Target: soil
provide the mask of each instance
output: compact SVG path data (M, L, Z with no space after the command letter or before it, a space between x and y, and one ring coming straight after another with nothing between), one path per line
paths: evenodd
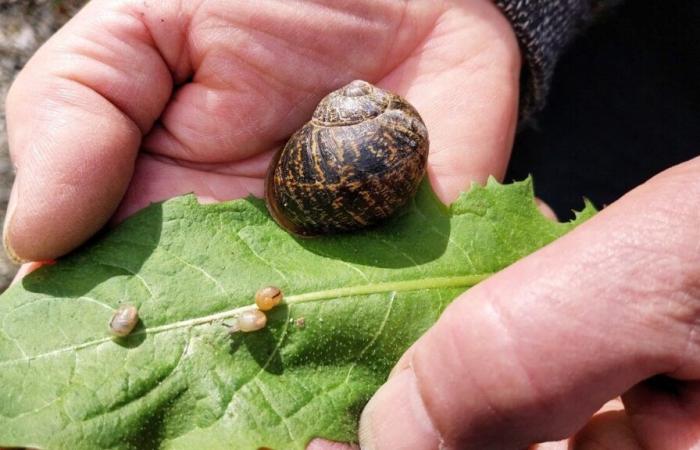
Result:
M38 47L76 13L86 0L0 0L0 100L0 160L0 223L4 222L6 207L14 177L14 169L9 157L5 120L5 98L12 81ZM4 252L0 252L0 292L6 290L18 267L7 259Z

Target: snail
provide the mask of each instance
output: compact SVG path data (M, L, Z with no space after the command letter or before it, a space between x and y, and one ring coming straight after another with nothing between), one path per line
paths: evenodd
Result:
M279 305L282 300L283 295L280 289L274 286L267 286L258 290L255 295L255 302L259 310L264 311L268 311Z
M411 199L416 192L425 172L429 145L427 129L416 109L401 97L360 80L356 80L322 98L315 110L311 120L294 133L284 147L277 154L268 169L265 194L267 207L275 221L283 228L297 235L304 237L355 230L372 225L392 215Z
M267 317L264 312L256 309L252 310L246 310L234 318L235 322L231 325L227 325L231 334L238 332L250 332L257 331L265 327L267 323Z
M110 332L117 337L125 337L131 333L139 321L138 310L134 305L122 304L115 311L109 323Z

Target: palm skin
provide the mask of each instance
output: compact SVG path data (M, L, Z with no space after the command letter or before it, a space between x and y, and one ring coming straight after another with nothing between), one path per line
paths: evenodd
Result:
M209 2L200 7L191 22L189 35L182 38L202 45L190 45L189 63L194 73L192 81L177 88L161 116L159 125L150 131L142 145L148 153L140 159L127 207L140 206L144 201L190 190L215 200L262 194L262 180L270 157L296 128L307 120L316 103L324 94L353 79L366 79L407 96L423 114L432 135L431 174L442 198L449 199L466 186L470 178L502 173L515 121L517 61L514 41L507 42L508 24L501 22L506 31L491 30L492 36L484 36L484 27L473 27L477 19L467 5L437 5L433 2L404 2L386 1L343 5L276 2L253 7L246 3ZM501 46L503 62L490 52L482 55L483 46ZM492 22L502 19L490 4L471 2L493 15ZM170 181L181 178L180 192L173 192ZM502 38L485 44L494 37Z

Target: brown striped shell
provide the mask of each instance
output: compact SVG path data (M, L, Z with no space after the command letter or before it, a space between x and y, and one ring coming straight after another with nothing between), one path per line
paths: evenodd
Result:
M279 225L296 235L307 236L349 231L372 225L392 215L413 197L425 173L429 145L427 129L417 111L403 98L359 79L325 96L318 105L311 120L293 134L283 149L277 154L268 170L265 195L268 209Z

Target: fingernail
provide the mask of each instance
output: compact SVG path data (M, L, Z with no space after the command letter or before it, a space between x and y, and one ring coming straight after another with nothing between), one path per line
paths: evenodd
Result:
M364 409L361 418L359 431L360 449L365 450L433 450L440 447L440 439L427 413L416 384L415 377L412 370L403 370L394 376L390 381L380 388Z
M22 264L24 261L14 251L10 239L12 223L16 207L18 191L16 180L12 188L9 199L3 228L3 245L6 254L11 261L16 264Z

